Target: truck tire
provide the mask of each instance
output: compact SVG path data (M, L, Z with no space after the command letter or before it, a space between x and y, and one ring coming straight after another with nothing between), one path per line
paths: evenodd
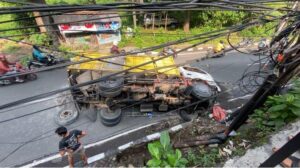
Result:
M120 95L120 94L122 90L120 89L113 91L105 91L99 90L99 94L103 97L112 98L117 96Z
M213 93L210 87L209 86L202 82L195 82L193 85L193 86L191 94L196 98L200 100L203 99L208 98L213 96Z
M121 78L111 79L104 81L99 82L99 89L103 91L107 91L110 92L118 90L120 90L120 87L121 89L124 83L124 78L120 77Z
M120 124L121 118L122 117L118 118L118 120L112 122L108 122L104 120L101 120L101 122L103 125L108 127L112 127L118 124L119 122Z
M61 125L59 126L64 126L74 123L77 119L79 115L78 111L76 110L64 110L60 111L55 117L55 120L56 124Z
M106 126L113 126L118 124L121 120L122 116L122 112L120 108L116 108L115 110L109 110L106 108L104 109L102 109L99 113L100 119L102 124Z

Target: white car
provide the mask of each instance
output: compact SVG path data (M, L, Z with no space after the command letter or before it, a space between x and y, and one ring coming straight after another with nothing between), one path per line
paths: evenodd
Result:
M215 87L216 87L218 92L221 92L221 89L217 84L211 75L205 71L198 68L186 66L181 66L180 68L179 66L180 73L181 73L183 77L193 79L198 79L204 81L206 81L208 85Z

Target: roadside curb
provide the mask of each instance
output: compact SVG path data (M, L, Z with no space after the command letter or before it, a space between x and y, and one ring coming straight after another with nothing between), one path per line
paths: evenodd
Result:
M162 130L160 127L162 125L173 123L174 126L169 129L171 131L176 131L182 129L184 124L180 123L177 116L175 117L166 119L145 125L138 128L109 137L97 142L89 144L84 146L84 148L89 150L86 151L88 156L89 156L88 161L89 164L93 164L95 162L116 154L128 148L143 142L147 142L160 137L160 132L153 131L156 132L148 135L147 130L155 129ZM62 158L59 154L56 154L34 160L18 166L25 168L34 167L64 167L68 164L66 156ZM100 152L104 150L106 152ZM75 156L75 160L77 160Z
M116 148L118 149L113 150L98 154L99 156L100 157L96 160L90 160L93 161L88 163L90 164L96 161L104 159L108 157L110 157L119 153L120 153L125 150L134 146L139 145L143 143L146 143L155 140L159 139L163 131L158 131L160 132L153 133L137 140L129 142L118 147ZM180 124L172 127L164 131L168 131L169 133L173 133L178 131L184 128L192 122L188 122L186 123Z

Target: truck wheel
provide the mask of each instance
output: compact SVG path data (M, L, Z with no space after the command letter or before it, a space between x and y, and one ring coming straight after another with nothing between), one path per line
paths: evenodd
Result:
M63 126L64 126L74 123L77 119L79 115L78 111L76 110L63 110L59 112L55 117L55 121L58 125Z
M193 85L192 91L191 93L195 98L199 99L203 99L211 97L213 94L211 88L207 85L202 82L195 82Z
M122 112L120 108L118 108L114 110L109 110L106 108L104 109L102 109L99 114L100 118L101 121L103 125L108 126L113 126L118 124L121 120L122 116Z
M121 89L124 83L124 78L120 77L121 78L111 79L104 81L99 82L99 89L103 91L106 91L111 92L116 90L120 90L120 87Z
M118 96L121 92L123 90L119 89L118 90L112 91L105 91L99 90L99 94L103 97L112 98Z

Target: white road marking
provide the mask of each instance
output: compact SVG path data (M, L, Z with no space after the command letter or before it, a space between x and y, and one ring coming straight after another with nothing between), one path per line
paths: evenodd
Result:
M248 66L255 65L259 65L259 64L263 65L267 62L263 62L259 63L260 62L256 63L252 64L254 63L251 64L247 64Z
M102 144L109 141L120 137L139 130L150 126L153 125L157 124L159 122L154 122L156 123L153 123L137 128L131 130L117 135L111 137L104 140L99 141L85 146L83 147L86 149ZM32 163L22 166L21 168L27 168L37 166L37 165L45 163L52 160L62 157L58 154L51 156L41 159L37 161L33 161ZM101 154L98 155L100 156L96 155L87 159L91 159L96 161L98 161L94 159L99 158L100 158ZM101 159L97 159L99 160Z
M180 53L177 55L193 55L201 53L206 53L208 52L200 51L202 52L198 52L186 53Z
M230 102L240 99L245 99L249 97L253 96L253 94L248 94L240 97L238 97L231 99L229 99L228 102Z
M60 158L61 156L58 154L51 156L37 161L33 161L33 163L20 167L22 168L30 168L43 163L56 159Z

